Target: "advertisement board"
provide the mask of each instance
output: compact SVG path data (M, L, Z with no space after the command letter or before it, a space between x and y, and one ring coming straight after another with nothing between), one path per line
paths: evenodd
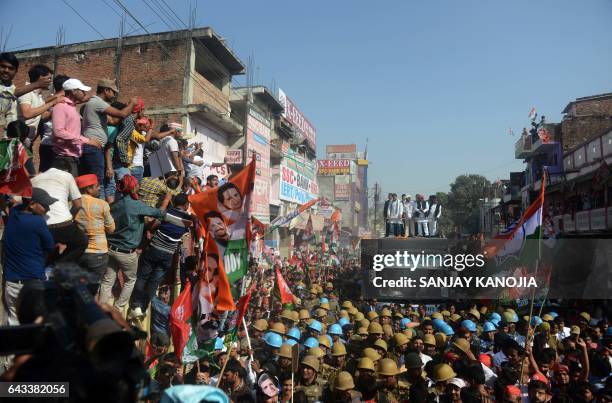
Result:
M254 110L250 110L247 119L246 154L249 162L254 153L257 159L255 185L251 203L251 214L264 223L270 223L269 199L271 183L270 168L270 147L271 125L269 121Z
M280 173L280 186L279 199L298 204L302 204L317 197L319 192L315 172L299 162L289 158L284 158L281 160Z
M350 200L351 189L350 176L348 175L337 175L335 178L334 193L334 197L336 201L341 200L343 201Z
M345 175L350 173L351 169L351 161L347 159L325 159L317 161L318 169L318 175L324 176L339 175Z
M226 156L225 156L227 165L228 164L243 164L243 151L240 149L228 149L226 152Z
M205 180L210 175L215 175L220 179L226 179L230 176L230 172L228 166L225 164L222 165L217 167L206 167L202 168L202 179Z
M297 130L301 132L308 143L313 150L316 149L316 130L314 127L302 113L293 102L280 88L278 91L278 96L279 102L283 105L284 109L283 115Z
M355 144L347 144L343 145L326 145L326 157L329 159L350 159L352 160L357 158L357 148Z

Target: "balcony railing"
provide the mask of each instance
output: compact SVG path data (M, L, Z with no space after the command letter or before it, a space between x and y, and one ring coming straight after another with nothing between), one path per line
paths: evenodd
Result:
M522 135L515 144L515 159L522 159L526 158L530 156L532 151L532 140L530 135Z
M608 231L612 231L612 207L604 207L600 208L580 211L573 214L567 214L555 216L554 215L553 220L560 230L562 232L567 234L574 233L599 232Z

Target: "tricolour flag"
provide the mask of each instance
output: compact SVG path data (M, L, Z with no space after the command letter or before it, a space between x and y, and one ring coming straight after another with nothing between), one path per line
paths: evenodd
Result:
M540 239L544 211L544 196L546 180L546 175L544 172L540 193L538 197L527 209L511 231L505 234L503 238L496 242L501 243L501 245L496 245L493 249L489 248L487 253L493 253L498 264L504 263L507 259L512 258L519 260L523 260L526 250L527 241L530 239Z
M28 173L25 167L28 157L25 148L19 140L15 139L8 139L0 140L0 194L7 194L18 195L29 198L32 194L32 188Z
M537 112L535 107L532 107L530 110L529 115L528 113L528 118L533 121L537 118Z

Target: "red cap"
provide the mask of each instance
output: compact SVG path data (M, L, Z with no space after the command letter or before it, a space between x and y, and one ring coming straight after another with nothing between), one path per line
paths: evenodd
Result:
M76 183L78 188L81 189L89 186L98 184L97 176L94 174L85 174L87 175L82 175L76 178Z
M492 366L492 360L491 355L483 353L482 352L479 356L479 361L483 364L489 368Z
M145 105L143 100L140 98L138 98L136 103L134 106L133 111L134 113L138 113L144 110Z
M556 372L560 372L565 371L563 372L569 373L569 367L566 365L558 363L556 363L553 367L553 371Z
M521 396L521 392L519 388L517 386L513 385L507 385L505 389L505 391L508 395L513 396Z
M548 378L542 374L540 373L535 373L535 374L531 376L530 380L533 381L539 381L548 384L549 382Z

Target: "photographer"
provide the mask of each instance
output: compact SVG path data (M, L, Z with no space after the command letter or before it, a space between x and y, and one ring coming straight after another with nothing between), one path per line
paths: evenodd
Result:
M55 247L55 243L45 221L44 215L49 211L50 205L57 201L41 188L33 188L32 197L11 210L4 232L3 241L4 255L3 290L4 302L8 315L8 325L18 325L16 310L16 302L20 291L24 285L29 282L45 279L45 260L46 254L51 253Z

